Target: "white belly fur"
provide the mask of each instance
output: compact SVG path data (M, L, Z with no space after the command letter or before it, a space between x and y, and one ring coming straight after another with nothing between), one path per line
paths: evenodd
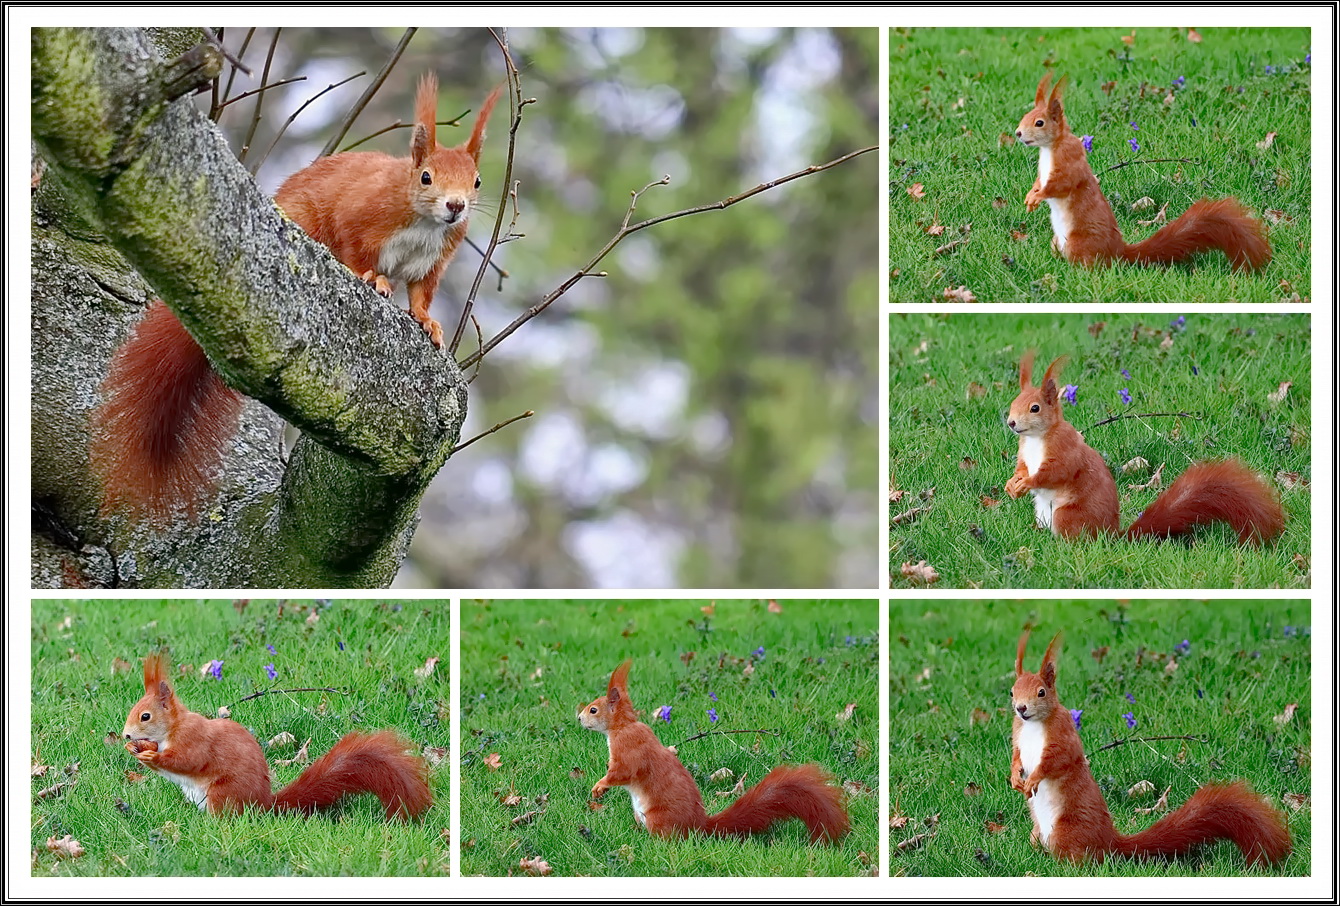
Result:
M630 796L634 813L639 824L646 827L646 818L645 809L642 801L637 792L633 787L629 787Z
M1070 210L1069 199L1046 198L1050 211L1050 220L1058 250L1064 250L1067 238L1073 226L1073 221ZM1041 187L1045 189L1052 169L1052 154L1050 148L1041 148L1039 158L1039 182Z
M187 800L195 804L203 811L206 807L207 784L198 783L194 778L159 769L157 773L164 778L175 784L181 789Z
M396 282L415 282L423 278L437 263L441 256L448 225L428 219L418 218L412 225L394 234L382 246L378 260L378 271ZM449 228L460 228L459 223Z
M1021 439L1020 456L1024 462L1030 477L1036 473L1045 458L1045 449L1041 438L1024 435ZM1036 521L1041 528L1051 528L1056 495L1053 489L1035 489L1030 491L1034 498Z
M1061 809L1061 804L1055 782L1043 779L1037 786L1033 795L1029 800L1030 810L1037 825L1043 845L1049 847L1049 841ZM1018 739L1021 761L1026 777L1036 769L1040 761L1045 740L1043 724L1035 721L1024 721Z

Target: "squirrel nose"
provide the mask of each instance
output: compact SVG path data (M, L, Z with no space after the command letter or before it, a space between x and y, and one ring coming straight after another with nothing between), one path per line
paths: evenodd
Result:
M1013 419L1008 419L1007 424L1010 428L1014 428L1017 422Z
M1027 709L1027 704L1021 704L1016 706L1016 710L1021 716L1025 713Z
M1016 130L1016 137L1021 138L1022 136L1022 130L1020 129L1021 130Z
M454 218L459 217L465 206L463 201L457 200L449 200L444 203L446 209Z

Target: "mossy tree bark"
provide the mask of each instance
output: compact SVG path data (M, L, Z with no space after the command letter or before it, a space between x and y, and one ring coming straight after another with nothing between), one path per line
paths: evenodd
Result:
M466 385L453 360L434 349L413 319L374 293L287 219L259 189L212 124L185 96L217 74L222 59L190 29L148 34L136 29L36 29L31 42L35 190L32 209L33 581L35 586L101 586L325 588L387 585L394 577L414 528L419 497L457 442L466 407ZM88 469L89 415L115 349L153 296L171 306L229 384L253 398L230 452L218 495L208 512L153 528L98 513L99 490ZM281 417L303 432L287 456L283 450Z

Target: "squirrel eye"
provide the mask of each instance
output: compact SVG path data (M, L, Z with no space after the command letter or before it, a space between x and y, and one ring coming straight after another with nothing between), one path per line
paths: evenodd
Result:
M421 175L421 183L424 185L432 185L432 178L430 172L425 170Z
M475 186L475 189L479 189L482 184L481 178L477 175L474 186Z
M143 712L140 718L142 722L146 722L150 720L151 716L150 712Z
M1046 689L1047 688L1043 687L1039 689L1038 696L1040 698L1046 698Z
M1035 127L1040 127L1044 125L1044 120L1042 119L1038 119L1035 123Z
M1038 404L1034 404L1030 407L1030 411L1035 413L1040 411L1040 407Z
M589 713L594 714L598 712L598 709L594 706L593 706L589 709Z

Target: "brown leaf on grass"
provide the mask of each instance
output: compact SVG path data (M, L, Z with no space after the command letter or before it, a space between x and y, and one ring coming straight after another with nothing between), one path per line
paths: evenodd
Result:
M1028 237L1028 233L1015 229L1010 231L1010 236L1013 241L1025 241Z
M1292 385L1292 381L1280 382L1277 390L1267 395L1267 399L1272 403L1277 404L1281 402L1287 397L1289 390Z
M1170 656L1168 662L1164 668L1164 673L1167 675L1172 675L1178 668L1178 663L1175 658Z
M124 770L124 781L127 783L134 783L143 782L150 775L129 770Z
M1121 37L1121 41L1128 46L1133 46L1135 39L1136 31L1134 28L1130 34Z
M1289 438L1290 446L1295 449L1302 449L1308 446L1310 442L1310 433L1307 428L1295 425L1289 427Z
M513 791L505 794L500 794L500 804L506 807L514 807L519 806L524 799Z
M967 238L961 238L942 245L938 247L932 252L932 256L938 256L946 254L967 243Z
M1102 647L1091 650L1091 656L1100 664L1101 664L1109 651L1109 646L1102 646Z
M896 844L896 848L898 852L903 852L917 849L924 845L927 841L934 836L934 832L925 832L902 841Z
M1126 474L1138 471L1143 473L1149 469L1150 463L1142 457L1135 457L1122 465L1120 470L1122 474Z
M130 662L126 661L118 656L114 658L111 667L111 672L114 674L126 673L132 670L133 666Z
M72 784L72 780L66 779L60 781L53 785L43 789L34 794L34 801L44 800L54 798L64 793Z
M917 199L924 198L926 194L924 190L924 186L920 183L916 183L906 189L906 191L912 198Z
M447 758L449 751L446 747L437 747L425 745L422 750L422 755L429 765L435 767L441 764Z
M970 718L972 725L985 725L991 718L991 713L981 708L974 707L971 712Z
M723 767L709 775L709 781L717 783L729 781L734 779L734 773L729 767Z
M312 738L308 738L291 759L281 759L274 762L275 764L285 766L296 764L306 764L309 759L308 748Z
M964 471L968 471L974 469L977 465L977 461L969 456L964 456L960 461L959 468Z
M1128 789L1126 793L1128 798L1145 798L1157 791L1155 785L1150 781L1146 779L1138 782Z
M1256 143L1256 147L1262 151L1267 150L1272 146L1277 135L1277 133L1272 131L1268 133L1262 141Z
M863 796L869 794L873 794L874 790L867 785L855 780L847 779L842 782L842 787L849 797Z
M906 495L907 491L896 489L893 485L893 477L890 478L889 498L889 502L893 503L897 503Z
M990 508L999 505L1000 500L992 498L983 494L979 499L979 504L984 508Z
M1006 826L989 820L985 822L985 829L990 834L997 834L1005 830Z
M67 834L59 840L53 835L48 838L45 845L47 851L55 854L57 858L79 858L85 854L85 850L78 840Z
M1109 81L1100 86L1100 90L1106 95L1110 96L1112 91L1115 89L1117 83L1114 81Z
M604 804L594 800L590 800L587 804L588 811L599 811L604 809Z
M1138 225L1145 226L1161 225L1167 222L1166 216L1167 202L1165 202L1158 212L1152 219L1137 221Z
M899 807L895 805L891 812L889 819L889 825L890 829L900 829L906 826L909 820L908 816L902 814Z
M573 767L568 776L572 779L579 779L584 776L584 771L578 767Z
M495 752L485 757L483 761L491 770L497 770L501 768L501 761L499 753Z
M1130 209L1137 212L1148 209L1154 206L1156 202L1150 196L1143 196L1135 201L1130 205Z
M932 223L925 231L928 235L935 236L939 236L943 234L945 228L943 224L941 224L937 221Z
M1166 811L1168 807L1168 795L1171 788L1167 787L1153 806L1146 808L1138 808L1134 809L1135 813L1148 814Z
M993 208L998 209L1003 209L1008 205L1008 201L1001 196L997 196L993 199L992 204Z
M543 811L540 809L535 809L514 817L509 824L514 827L525 825L533 821Z
M1172 334L1168 334L1159 345L1160 350L1166 351L1172 348L1175 342Z
M1298 472L1278 471L1275 475L1276 482L1286 490L1292 490L1299 487L1306 488L1309 486L1309 481Z
M970 798L980 796L982 792L982 790L979 784L975 782L969 782L965 787L963 792L965 796Z
M413 670L413 674L420 679L424 679L433 674L439 661L439 657L430 657L425 662L424 666Z
M692 651L688 651L681 654L679 658L685 666L688 666L692 661L696 655L696 652Z
M998 147L1002 148L1010 146L1016 142L1015 134L1003 132L998 137ZM997 199L1000 200L1003 202L1003 199Z
M1283 802L1292 810L1298 811L1310 806L1310 799L1307 795L1292 793L1285 793L1282 797Z
M858 704L854 702L849 702L843 709L835 715L836 720L844 722L850 720Z
M52 766L40 764L34 761L31 766L30 777L43 777L51 768Z
M271 750L285 748L296 745L297 741L293 734L287 731L284 731L271 738L266 744L266 748Z
M921 506L914 507L902 513L895 515L891 520L892 524L906 524L916 520L921 515L929 511L930 507Z
M552 868L546 861L539 857L533 858L529 858L523 857L519 863L520 869L527 874L537 876L546 876L552 874Z
M719 798L737 797L743 795L745 782L748 775L747 772L740 777L730 791L719 791L714 795Z
M1131 486L1132 490L1145 490L1156 487L1161 487L1161 473L1165 464L1161 463L1147 482L1140 484L1134 484Z
M700 607L700 610L705 616L710 617L714 615L715 611L715 601L713 601L708 605Z
M768 613L781 614L783 610L782 606L775 600L769 600L767 607Z
M1272 225L1277 224L1292 225L1295 219L1282 210L1278 209L1267 209L1263 211L1263 218Z
M938 581L940 577L937 571L924 560L915 563L909 562L902 563L900 570L901 576L913 584L922 583L929 585Z
M1088 325L1087 330L1095 339L1102 333L1106 326L1106 321L1099 321Z
M1276 723L1282 725L1288 723L1292 720L1297 707L1297 703L1289 703L1281 714L1275 716L1273 719Z
M1186 37L1189 42L1195 43L1199 43L1203 40L1201 35L1193 28L1188 28L1187 31Z
M320 616L315 607L314 606L304 623L309 627L313 627L319 622Z
M943 291L942 298L947 301L956 301L970 303L974 303L978 301L976 296L964 284L956 288L950 287L946 287Z

